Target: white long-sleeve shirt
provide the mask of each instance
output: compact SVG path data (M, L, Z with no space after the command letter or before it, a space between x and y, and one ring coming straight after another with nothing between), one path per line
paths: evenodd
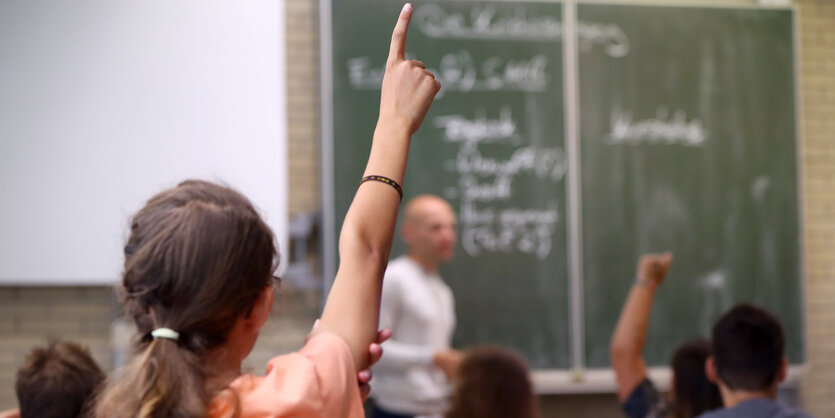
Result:
M433 357L437 351L449 348L456 323L452 291L437 274L428 274L418 263L406 256L402 256L390 262L385 274L381 304L380 327L392 329L392 338L383 344L384 354L373 370L372 395L378 405L388 412L415 415L429 415L442 413L446 409L451 389L443 372L433 364Z

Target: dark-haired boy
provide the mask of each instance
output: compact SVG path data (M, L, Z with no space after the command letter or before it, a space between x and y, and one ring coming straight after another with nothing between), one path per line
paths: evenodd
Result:
M807 418L807 414L781 405L776 402L778 384L786 378L787 362L784 356L784 336L782 327L777 319L765 310L752 305L741 304L726 313L714 326L712 334L712 355L706 362L706 375L719 386L725 408L703 414L701 418Z
M16 390L20 411L20 418L70 418L84 416L89 401L93 399L96 391L105 379L105 375L90 355L87 349L75 343L61 341L50 343L46 348L39 347L32 350L27 356L23 365L17 372Z

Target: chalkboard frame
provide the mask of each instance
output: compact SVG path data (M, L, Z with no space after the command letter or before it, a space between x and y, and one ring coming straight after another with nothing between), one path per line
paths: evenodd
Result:
M565 88L565 142L569 163L567 188L570 225L568 234L570 271L569 284L571 319L571 347L572 369L533 369L534 383L538 394L609 393L616 391L614 373L610 368L586 368L584 362L584 334L582 272L582 202L580 189L579 144L579 120L580 116L578 90L568 86L577 85L577 65L579 57L576 46L564 45L563 69ZM333 178L333 67L331 0L319 0L320 60L320 125L321 133L320 160L322 225L320 238L325 290L323 294L322 306L336 271L336 233L335 226ZM563 17L565 28L576 28L577 5L585 4L652 7L666 7L704 9L784 10L791 12L792 28L792 58L797 184L799 285L801 301L805 301L805 229L803 173L803 142L801 121L802 103L799 75L799 19L796 5L723 4L696 0L676 3L669 1L650 3L638 0L564 0L560 1L542 0L525 0L531 2L563 4ZM787 378L780 387L797 387L807 372L808 345L804 343L803 363L790 364ZM669 390L670 367L650 367L649 374L662 390ZM805 312L800 311L801 339L808 341ZM459 0L477 3L507 3L507 0ZM567 35L564 40L575 36Z

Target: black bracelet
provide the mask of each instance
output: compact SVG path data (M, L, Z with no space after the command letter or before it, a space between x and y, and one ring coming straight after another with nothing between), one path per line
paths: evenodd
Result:
M403 197L403 192L401 186L395 181L389 178L382 176L374 175L370 175L362 178L360 185L368 181L376 181L384 183L390 185L398 192L401 202Z

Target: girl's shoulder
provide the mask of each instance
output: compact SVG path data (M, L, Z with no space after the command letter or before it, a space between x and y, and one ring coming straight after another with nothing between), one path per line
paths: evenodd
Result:
M233 417L235 410L240 411L239 417L261 416L328 417L335 416L363 418L362 401L350 350L345 342L335 334L323 333L310 338L302 349L296 352L275 357L269 361L264 377L249 374L240 376L230 384L230 390L222 392L213 398L208 410L208 417Z

